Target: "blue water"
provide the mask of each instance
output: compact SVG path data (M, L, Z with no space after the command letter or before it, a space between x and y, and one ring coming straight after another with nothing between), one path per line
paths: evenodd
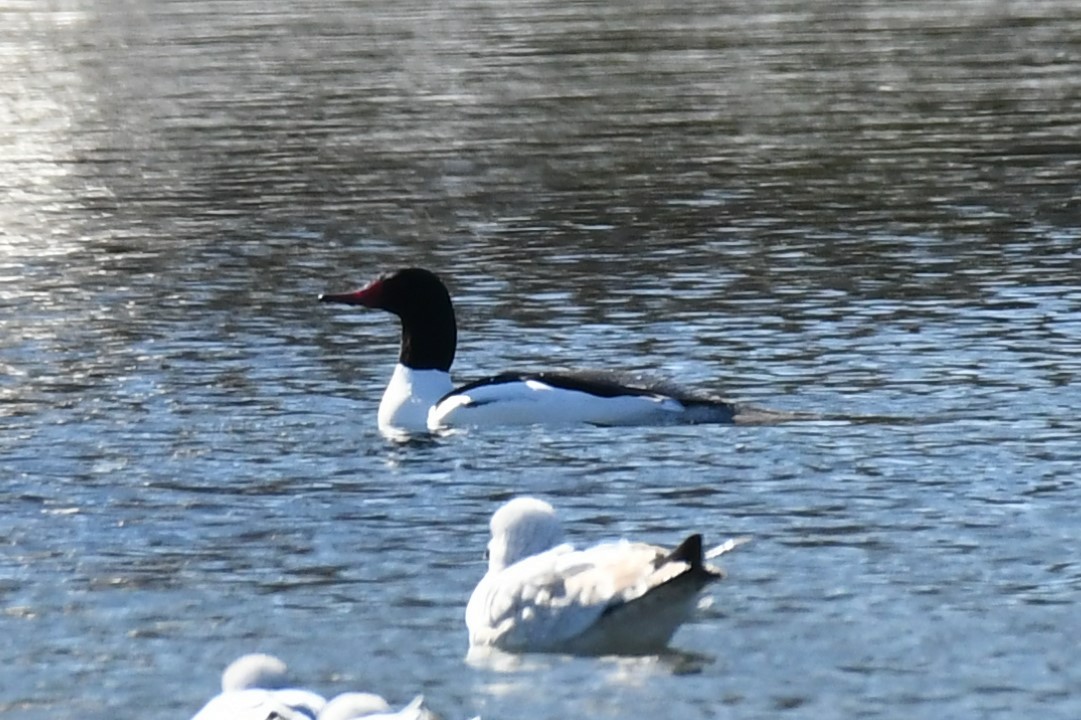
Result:
M1072 4L766 3L754 9L589 3L390 5L163 2L147 8L75 1L0 9L4 124L0 155L0 691L0 713L14 718L190 717L217 689L220 670L244 651L275 652L321 693L368 689L402 705L420 691L445 718L649 717L712 718L1077 718L1081 713L1078 653L1081 423L1081 253L1076 150L1081 17ZM754 537L725 561L729 574L665 657L622 660L535 656L492 667L466 664L465 601L483 571L488 517L504 499L527 492L553 501L580 542L627 536L673 544L690 531ZM462 336L454 373L463 381L509 367L609 367L648 371L771 408L817 414L819 418L772 426L489 430L403 444L386 441L374 427L377 402L397 356L393 317L318 305L318 292L347 289L400 264L429 266L449 280Z

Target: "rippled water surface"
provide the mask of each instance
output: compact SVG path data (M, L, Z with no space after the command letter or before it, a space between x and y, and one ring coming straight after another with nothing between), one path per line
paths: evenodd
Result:
M282 2L0 1L0 666L0 713L17 718L188 717L216 690L221 667L244 651L279 653L305 683L327 693L366 688L402 704L420 690L446 718L991 718L1081 717L1079 458L1081 390L1081 8L1063 1L662 3L658 2ZM503 499L528 491L555 502L576 539L632 536L672 544L690 530L755 538L727 560L730 577L708 593L713 602L675 637L673 657L626 660L532 657L497 667L465 663L464 601L482 573L487 518ZM397 445L375 431L375 407L397 353L392 317L320 306L314 299L400 265L427 265L449 280L462 329L456 373L462 381L509 367L580 366L648 370L769 407L817 414L820 418L776 426L494 430Z

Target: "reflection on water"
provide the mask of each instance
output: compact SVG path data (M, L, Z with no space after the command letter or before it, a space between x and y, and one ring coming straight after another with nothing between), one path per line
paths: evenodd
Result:
M421 689L446 717L647 716L854 717L903 706L906 717L1077 717L1075 647L1061 628L1077 626L1076 483L1081 327L1079 177L1081 16L1073 2L768 2L746 7L578 2L399 4L56 1L0 7L0 472L5 486L0 515L0 630L8 639L0 709L24 718L125 714L134 703L163 718L192 713L214 690L224 663L251 649L278 653L320 690L371 689L401 704ZM527 490L553 499L583 533L672 541L689 530L755 536L699 620L676 636L677 649L708 664L527 658L514 671L466 665L462 609L482 569L487 517L502 499ZM451 284L462 326L456 373L463 380L514 366L605 366L652 371L772 408L879 419L868 423L809 422L775 427L496 431L390 446L375 431L374 411L398 348L390 317L324 313L314 296L402 264L432 267Z

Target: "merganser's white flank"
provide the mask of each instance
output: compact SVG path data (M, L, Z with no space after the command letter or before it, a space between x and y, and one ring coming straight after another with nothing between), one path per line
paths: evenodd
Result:
M213 698L194 716L193 720L265 720L272 717L282 720L316 720L326 703L323 697L311 691L290 687L287 668L284 662L274 656L262 654L249 654L239 658L229 665L222 674L222 692Z
M356 292L320 295L320 301L382 309L399 316L402 328L399 360L377 411L379 426L386 433L426 431L458 426L537 424L650 425L679 423L732 423L744 412L741 407L711 394L689 392L677 386L629 373L603 372L508 372L454 389L449 374L456 350L457 328L451 297L442 281L428 270L410 267L380 277Z
M663 651L680 625L692 615L702 588L724 576L722 569L706 564L704 559L722 555L747 540L743 538L731 540L704 554L701 535L690 535L674 550L628 541L608 542L581 550L563 542L563 529L550 503L524 496L507 502L492 516L488 571L474 591L465 610L471 648L494 648L510 652L560 652L578 654L651 654Z

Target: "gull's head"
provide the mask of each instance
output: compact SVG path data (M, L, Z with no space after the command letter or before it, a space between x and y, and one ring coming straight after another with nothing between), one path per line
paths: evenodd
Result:
M505 503L493 516L490 524L492 537L488 545L489 572L499 571L525 558L543 552L560 544L563 540L562 526L556 515L553 507L547 502L532 497L520 497Z
M246 654L231 663L222 674L222 691L227 692L245 690L258 688L263 689L280 689L288 686L287 665L277 657L266 654Z

